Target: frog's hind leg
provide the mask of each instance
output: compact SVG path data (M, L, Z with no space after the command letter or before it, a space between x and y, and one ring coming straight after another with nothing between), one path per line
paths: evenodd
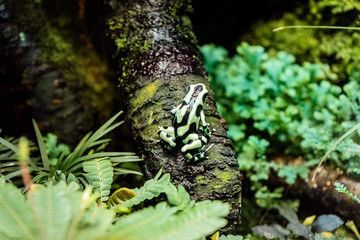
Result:
M159 135L166 148L166 149L171 150L176 147L175 136L175 131L173 127L159 127L158 132Z
M189 134L183 141L183 143L187 143L181 148L181 151L185 156L187 159L192 160L194 157L199 151L199 149L203 148L203 147L206 142L206 138L197 134L193 133L194 134Z

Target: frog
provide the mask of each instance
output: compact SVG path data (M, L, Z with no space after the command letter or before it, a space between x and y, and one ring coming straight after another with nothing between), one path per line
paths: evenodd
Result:
M216 129L210 130L210 124L205 121L204 106L208 92L204 84L198 83L189 86L187 93L180 104L171 110L172 120L172 125L174 126L168 127L169 126L158 127L158 133L163 144L167 150L172 150L176 148L180 148L180 150L189 161L198 161L206 158L205 154L212 146L212 144L209 148L205 149L206 144L208 143L212 133Z

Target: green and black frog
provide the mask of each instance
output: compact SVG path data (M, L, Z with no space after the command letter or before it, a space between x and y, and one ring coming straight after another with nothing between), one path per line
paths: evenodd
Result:
M212 132L210 131L209 124L205 120L204 109L204 105L208 92L204 84L199 83L199 84L190 85L188 91L181 104L174 108L171 112L173 118L172 123L173 127L159 127L158 133L165 147L169 150L171 150L178 147L188 160L198 161L205 158L205 154L211 146L205 150L205 146L209 141Z

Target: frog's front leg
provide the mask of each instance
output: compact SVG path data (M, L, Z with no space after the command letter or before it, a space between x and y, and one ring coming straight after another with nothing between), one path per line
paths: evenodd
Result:
M175 129L172 127L158 127L158 133L162 141L163 142L166 149L171 150L176 147L175 136Z
M203 111L200 113L201 127L199 129L205 136L208 140L210 137L212 132L210 130L210 124L205 121L205 115Z

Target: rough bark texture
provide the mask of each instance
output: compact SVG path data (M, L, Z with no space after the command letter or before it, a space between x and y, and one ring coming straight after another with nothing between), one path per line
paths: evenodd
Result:
M194 200L217 199L231 203L232 210L228 218L231 225L224 231L232 231L240 221L241 202L240 198L241 188L241 178L231 140L226 136L226 126L222 126L220 122L221 118L217 110L212 90L207 98L205 109L206 121L210 123L210 127L216 129L209 142L215 144L207 153L208 159L194 163L188 163L181 152L177 150L172 152L166 151L160 142L157 132L159 126L171 126L170 110L179 104L185 95L190 84L203 83L210 89L209 82L197 49L195 37L191 30L190 21L186 15L191 11L190 2L178 0L136 0L114 1L110 0L106 2L108 15L107 21L108 27L108 34L115 44L114 57L117 61L117 65L119 80L119 86L122 91L127 117L131 125L132 132L140 153L145 159L144 167L145 177L151 178L162 168L171 174L173 182L184 185Z
M313 182L311 180L314 174L314 170L310 173L308 178L304 180L299 178L297 179L296 183L292 185L288 185L283 178L279 178L276 174L272 174L269 179L269 184L280 186L284 186L286 188L285 192L294 197L302 199L314 203L314 206L318 206L326 210L327 214L332 213L336 214L348 220L353 220L358 228L360 227L360 209L359 204L346 195L338 192L335 189L334 182L338 182L344 184L350 192L360 197L360 183L343 174L344 171L331 169L330 167L325 167L321 166Z
M106 78L106 67L101 62L87 38L81 35L80 24L71 8L76 6L76 2L59 2L19 0L0 0L0 128L6 130L5 134L18 135L33 132L31 124L31 118L35 118L44 132L52 132L59 136L62 141L72 145L76 144L94 125L99 119L103 122L109 118L113 111L112 107L116 93L116 87L110 85Z

